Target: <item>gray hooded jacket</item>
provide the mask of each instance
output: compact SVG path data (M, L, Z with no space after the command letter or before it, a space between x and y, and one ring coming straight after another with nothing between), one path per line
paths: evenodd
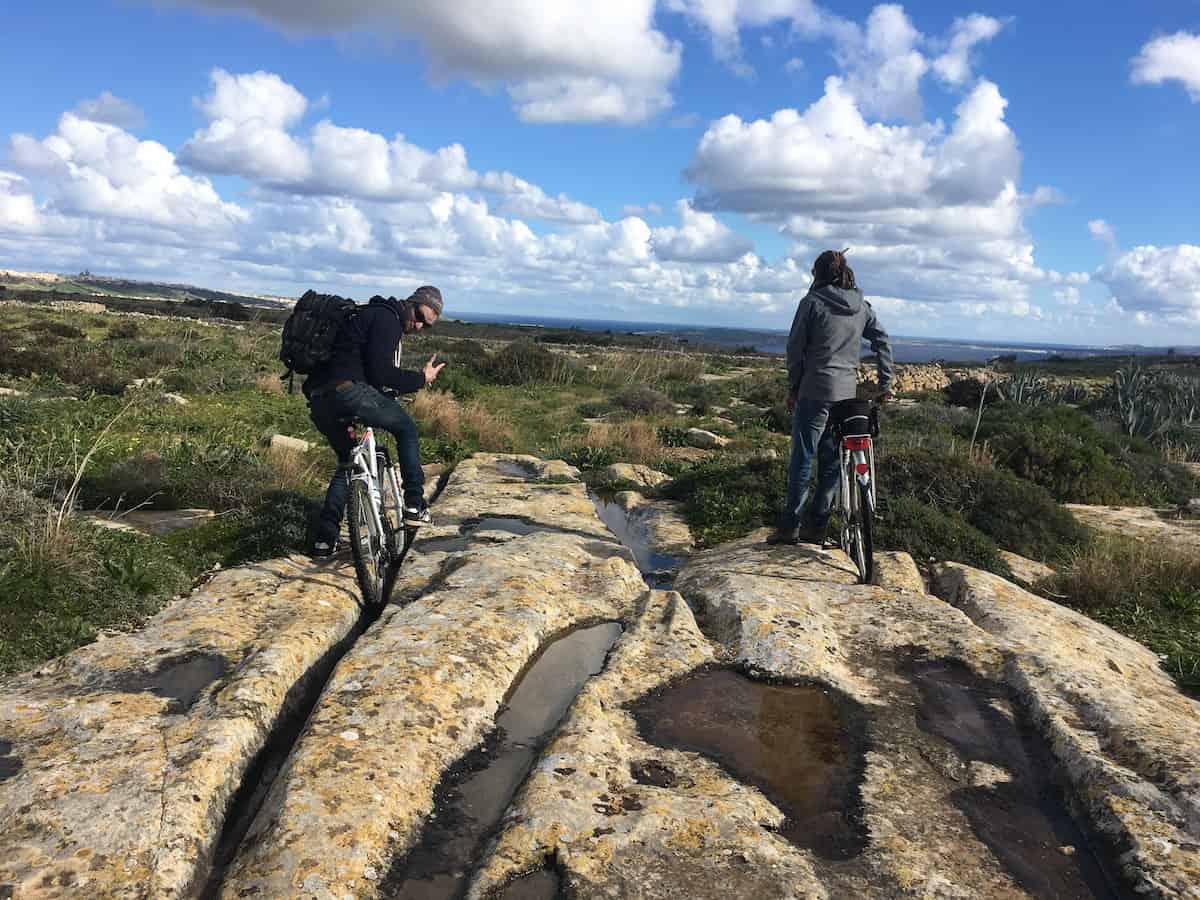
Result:
M867 340L876 356L881 389L889 390L894 376L892 355L888 335L879 324L874 311L858 289L845 289L826 284L812 289L799 303L790 332L787 348L787 368L790 389L800 398L832 402L855 397L861 342Z

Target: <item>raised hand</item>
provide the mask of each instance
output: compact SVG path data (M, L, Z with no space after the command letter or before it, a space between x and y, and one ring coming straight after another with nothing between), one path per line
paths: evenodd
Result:
M435 364L437 359L437 353L434 353L423 369L426 385L433 383L446 363Z

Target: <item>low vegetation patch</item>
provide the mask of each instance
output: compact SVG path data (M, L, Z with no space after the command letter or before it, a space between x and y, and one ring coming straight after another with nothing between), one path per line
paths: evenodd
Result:
M1200 557L1159 543L1141 542L1114 536L1102 536L1072 556L1060 573L1040 586L1052 596L1146 645L1160 656L1165 667L1186 691L1200 697Z

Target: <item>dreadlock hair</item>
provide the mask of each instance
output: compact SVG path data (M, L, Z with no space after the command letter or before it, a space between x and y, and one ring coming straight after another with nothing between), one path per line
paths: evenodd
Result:
M846 262L845 251L826 250L819 255L814 263L812 271L814 278L815 286L822 286L828 284L845 289L853 289L857 288L854 272Z

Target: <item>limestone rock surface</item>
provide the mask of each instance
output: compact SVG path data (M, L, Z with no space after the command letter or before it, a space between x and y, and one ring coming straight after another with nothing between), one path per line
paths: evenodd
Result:
M1065 504L1066 508L1082 523L1098 530L1146 541L1159 541L1190 550L1200 552L1200 520L1180 516L1175 510L1144 507L1117 507Z
M999 555L1009 567L1012 573L1017 580L1027 585L1035 585L1040 581L1054 576L1055 570L1048 565L1007 550L1000 550Z
M438 520L502 514L522 516L522 528L493 541L486 530L466 531L466 548L423 554L439 567L427 589L405 606L393 606L342 659L248 836L244 850L225 880L223 896L339 898L369 894L375 881L418 840L441 776L491 731L496 712L516 677L551 637L579 624L630 618L647 587L627 554L606 532L579 482L555 483L575 476L571 468L526 458L479 456L463 462L451 477L437 505Z
M97 525L117 530L154 535L165 535L174 531L194 527L214 518L216 514L212 509L194 509L164 510L144 510L140 509L121 512L96 511L85 514Z
M623 481L630 482L645 488L651 488L670 480L670 476L642 464L615 463L603 469L603 475L607 481Z
M564 876L570 896L660 898L783 898L828 896L806 854L773 833L783 817L758 791L731 778L720 766L702 757L645 743L626 705L650 691L713 661L715 653L696 625L693 615L678 593L654 591L614 649L604 673L589 682L512 805L496 843L467 895L474 900L482 900L516 877L553 861ZM642 773L649 768L657 777L655 785Z
M716 449L729 444L729 439L706 430L692 427L685 432L685 439L690 446L701 449Z
M0 685L0 742L12 763L0 778L0 895L19 897L159 898L189 896L202 878L241 777L266 742L274 723L290 711L291 692L305 681L350 632L358 618L357 588L345 571L320 570L297 557L220 572L199 592L168 607L138 632L104 639Z
M968 614L981 628L1003 641L1010 655L1005 678L1032 711L1038 726L1099 829L1130 848L1120 861L1139 892L1152 896L1200 897L1200 703L1181 694L1149 649L1076 612L1021 589L996 576L954 563L941 566L936 577L937 592Z

